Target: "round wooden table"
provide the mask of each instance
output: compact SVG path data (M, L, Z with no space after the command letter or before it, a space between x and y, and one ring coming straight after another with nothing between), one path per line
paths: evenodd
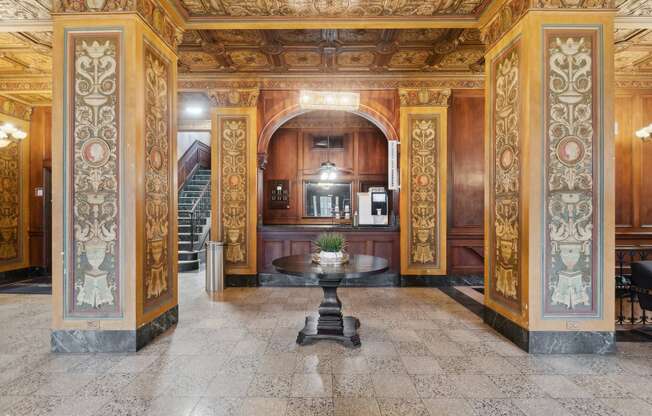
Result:
M300 331L297 337L297 343L303 345L319 339L331 339L339 341L350 347L357 347L361 345L357 329L360 325L360 321L356 317L342 315L342 304L337 295L337 289L343 280L363 277L381 273L388 270L388 261L382 258L365 255L351 255L347 263L340 265L322 265L312 262L312 255L295 255L275 259L272 263L278 272L291 275L309 278L317 278L320 286L324 293L324 298L318 309L319 317L310 316L306 317L304 328Z

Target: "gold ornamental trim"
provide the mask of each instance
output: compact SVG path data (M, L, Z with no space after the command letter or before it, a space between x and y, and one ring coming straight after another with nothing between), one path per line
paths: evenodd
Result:
M26 121L30 121L33 109L29 106L20 102L10 99L6 97L0 96L0 113Z
M178 45L182 36L182 30L177 24L166 8L165 8L155 0L54 0L52 7L52 14L105 13L124 13L128 12L137 13L160 37L169 47L176 51Z
M399 93L400 105L404 107L422 106L437 107L448 107L451 94L451 90L449 89L410 88L400 88Z
M211 103L214 107L233 107L237 108L250 107L256 107L260 91L258 88L250 88L246 89L213 89L207 91L207 95Z

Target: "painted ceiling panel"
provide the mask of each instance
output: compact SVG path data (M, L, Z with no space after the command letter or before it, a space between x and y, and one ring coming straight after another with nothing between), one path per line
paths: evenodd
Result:
M265 18L292 17L334 17L349 18L379 16L386 17L461 15L471 15L483 8L485 3L481 0L283 0L271 1L249 0L177 0L177 4L185 10L189 15L199 17L261 17Z

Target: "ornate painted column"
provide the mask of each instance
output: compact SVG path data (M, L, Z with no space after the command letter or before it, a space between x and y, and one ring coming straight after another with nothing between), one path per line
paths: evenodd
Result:
M156 1L122 2L63 2L55 2L54 26L53 127L53 313L52 350L58 352L106 352L135 351L178 321L177 299L176 70L176 45L178 30L168 13Z
M401 275L446 275L446 205L447 145L447 108L451 92L450 89L408 89L400 88L399 92L400 104L400 133L401 153L400 157L401 185L400 201Z
M565 9L558 1L505 1L487 21L483 33L489 48L486 57L486 118L485 287L486 321L525 350L534 353L604 353L614 351L614 269L613 110L614 86L613 65L613 13L610 2L576 2L573 9Z
M257 272L256 254L257 194L257 105L259 93L259 88L212 90L207 93L213 105L211 121L212 125L212 167L212 178L211 197L212 201L211 232L211 240L224 242L225 275L239 275L244 278L254 279Z

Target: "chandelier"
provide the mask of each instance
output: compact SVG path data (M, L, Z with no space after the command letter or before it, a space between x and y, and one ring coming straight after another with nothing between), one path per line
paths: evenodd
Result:
M636 131L635 135L642 140L645 141L652 139L652 124L649 125L640 129Z
M0 148L7 147L10 143L15 142L21 141L27 137L27 133L17 128L10 123L6 123L0 126Z

